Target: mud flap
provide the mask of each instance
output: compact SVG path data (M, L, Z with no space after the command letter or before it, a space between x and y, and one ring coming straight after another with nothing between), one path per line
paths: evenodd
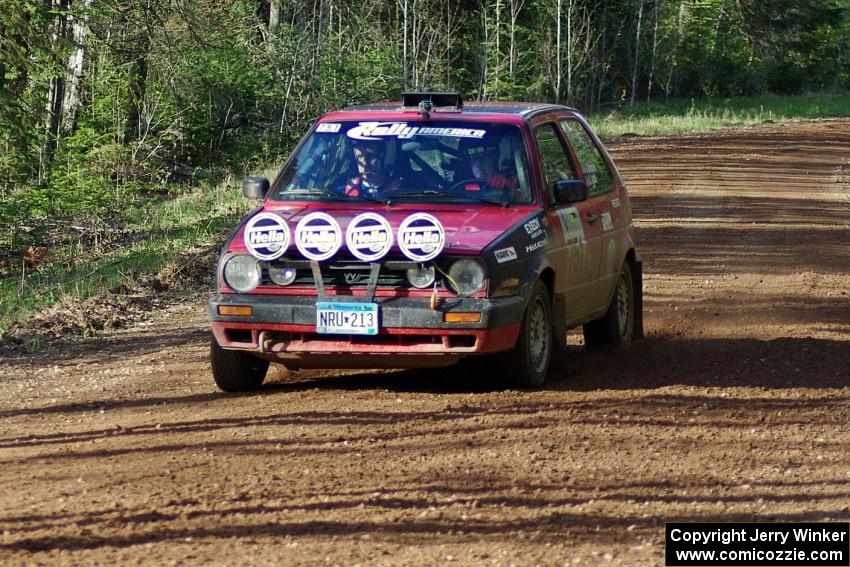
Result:
M563 372L567 367L567 361L568 353L566 345L566 337L567 331L565 317L564 318L565 308L564 304L565 300L563 295L559 294L555 294L552 304L551 317L552 315L552 330L553 334L552 341L553 348L550 360L550 370L557 372Z
M567 329L565 323L564 312L565 314L565 297L561 294L555 294L552 304L552 323L554 338L558 340L559 346L565 346Z
M639 339L644 338L643 311L643 299L642 268L643 262L641 257L636 254L632 264L633 295L635 300L634 305L635 312L634 319L634 324L633 337Z

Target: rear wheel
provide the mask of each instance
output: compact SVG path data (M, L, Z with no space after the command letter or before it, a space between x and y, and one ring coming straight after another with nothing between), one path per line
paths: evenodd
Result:
M627 260L623 265L616 287L614 295L606 313L601 319L589 323L583 326L586 347L596 350L611 348L625 349L631 345L634 336L635 314L635 302L633 276L630 264Z
M530 299L521 323L520 333L515 348L497 359L502 372L507 371L512 382L521 387L539 387L544 383L549 367L552 350L553 338L550 301L546 286L538 280L534 285Z
M269 365L268 361L258 358L249 353L244 352L227 350L220 347L213 336L211 340L210 359L214 380L220 389L227 392L232 392L256 390L264 381Z

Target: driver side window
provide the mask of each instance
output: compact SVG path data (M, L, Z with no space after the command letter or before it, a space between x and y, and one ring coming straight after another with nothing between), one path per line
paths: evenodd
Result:
M557 133L555 123L548 122L537 126L534 131L540 157L543 176L550 202L555 202L554 193L554 182L563 179L576 179L577 177L564 147Z

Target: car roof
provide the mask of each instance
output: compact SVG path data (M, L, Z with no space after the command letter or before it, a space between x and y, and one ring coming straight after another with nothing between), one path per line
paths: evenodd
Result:
M550 111L563 111L578 112L575 108L547 103L496 101L472 101L464 103L460 110L443 111L438 108L433 110L430 114L445 117L458 117L471 114L481 117L488 115L513 116L525 119L534 114ZM333 113L341 118L340 114L371 113L388 113L417 112L411 108L404 108L401 101L385 101L347 107Z

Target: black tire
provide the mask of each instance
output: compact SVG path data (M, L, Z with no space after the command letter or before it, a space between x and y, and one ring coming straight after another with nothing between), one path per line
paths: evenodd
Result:
M534 286L521 323L520 332L515 348L500 357L498 361L501 372L508 371L508 377L514 385L525 388L536 388L542 386L548 373L552 353L553 337L551 313L551 305L547 288L541 281L537 281Z
M269 365L269 361L258 358L249 353L244 352L227 350L220 347L213 336L211 340L210 359L214 380L218 387L225 392L249 391L258 389L264 381Z
M634 291L634 284L631 267L627 259L623 265L621 272L618 277L614 294L608 309L603 317L584 325L583 329L586 347L591 350L618 349L626 349L630 347L634 338L636 305Z

